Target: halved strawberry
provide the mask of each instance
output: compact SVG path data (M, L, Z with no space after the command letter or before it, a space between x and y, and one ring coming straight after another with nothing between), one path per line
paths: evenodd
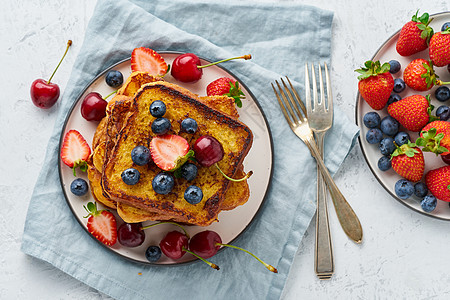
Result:
M167 134L153 137L150 143L150 150L151 156L156 165L163 170L168 171L174 171L188 160L194 153L190 148L187 140L182 137L177 135L172 135Z
M117 240L117 229L116 220L114 216L111 212L104 210L97 211L96 203L90 202L84 207L89 214L84 218L88 218L87 227L89 232L97 239L101 242L106 245L111 246L115 244Z
M236 80L226 77L222 77L215 80L208 84L207 88L206 88L208 96L219 95L225 95L234 99L237 106L242 108L242 103L241 99L246 98L239 86L239 82L236 82Z
M135 48L132 53L131 58L131 68L133 72L139 71L143 72L147 72L152 75L159 76L163 76L167 73L168 69L168 65L160 55L155 51L151 49L143 47Z
M61 158L64 164L72 168L74 176L76 176L76 168L79 167L83 172L87 172L87 165L86 161L91 153L91 150L87 142L81 134L76 130L69 130L65 135L61 149Z

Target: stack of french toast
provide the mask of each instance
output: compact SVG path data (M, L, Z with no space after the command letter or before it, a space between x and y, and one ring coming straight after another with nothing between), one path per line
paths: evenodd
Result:
M149 112L150 104L157 99L163 101L167 109L165 116L171 123L169 134L179 135L186 139L191 146L201 135L211 135L220 142L224 151L224 158L216 164L228 177L241 178L245 176L243 161L250 149L253 139L250 128L238 120L239 115L233 99L227 96L216 96L200 97L186 89L144 72L133 72L108 104L105 117L99 123L92 142L92 153L88 161L88 177L92 193L96 200L109 208L116 209L119 216L127 223L134 223L148 221L171 221L201 226L207 226L218 220L219 213L224 210L231 210L247 202L250 193L247 181L234 182L225 178L215 166L205 167L198 166L198 176L190 182L182 178L176 178L173 190L165 195L156 193L152 187L152 180L161 171L153 161L141 166L134 164L130 154L134 147L142 145L150 148L150 141L155 136L150 127L155 118ZM204 196L199 204L188 203L183 196L187 187L193 184L201 188ZM122 171L132 167L140 172L139 182L134 185L125 184L121 177ZM187 117L195 119L199 127L193 135L181 130L181 121Z

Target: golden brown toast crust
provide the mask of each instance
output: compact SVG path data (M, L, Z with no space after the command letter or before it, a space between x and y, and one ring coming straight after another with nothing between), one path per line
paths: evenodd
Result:
M183 118L190 116L197 120L199 127L197 137L204 134L209 134L214 136L223 144L226 155L219 164L228 176L234 176L251 146L252 140L252 133L246 125L202 103L198 97L190 92L178 86L164 82L153 82L145 85L137 92L128 117L125 124L120 132L113 151L103 170L102 183L104 189L113 200L178 219L187 223L202 225L208 225L216 219L229 182L220 175L215 167L205 168L200 168L198 178L204 178L196 183L205 188L205 199L195 207L185 201L182 196L185 189L189 183L178 180L173 192L168 195L158 195L151 189L151 180L160 170L152 163L144 167L135 166L141 173L141 179L137 186L128 186L121 181L120 174L126 168L133 166L129 153L134 146L138 144L148 145L153 134L149 128L154 118L147 112L153 96L163 97L168 109L165 117L172 121L172 133L183 135L180 131L180 123ZM204 182L206 177L212 180ZM139 132L134 129L140 127ZM195 141L193 136L190 141ZM145 185L146 189L141 188Z

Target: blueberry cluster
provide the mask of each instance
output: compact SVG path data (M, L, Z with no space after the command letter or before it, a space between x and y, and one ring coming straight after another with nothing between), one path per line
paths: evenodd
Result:
M420 203L423 211L428 212L432 212L436 208L437 204L437 200L435 196L428 193L428 189L425 183L421 182L413 183L405 179L401 179L396 182L395 187L395 192L398 198L405 200L409 198L414 195L420 199Z

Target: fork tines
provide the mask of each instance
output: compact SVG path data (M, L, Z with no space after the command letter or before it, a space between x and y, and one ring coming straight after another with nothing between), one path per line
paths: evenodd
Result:
M275 87L272 82L272 87L284 115L287 120L289 119L293 122L297 122L304 123L307 119L307 113L306 109L297 92L288 77L286 75L286 79L289 84L289 88L282 77L280 80L284 88L284 91L280 84L276 79L275 82L278 88L279 92L278 93ZM290 112L287 114L286 108ZM290 119L289 114L291 117Z

